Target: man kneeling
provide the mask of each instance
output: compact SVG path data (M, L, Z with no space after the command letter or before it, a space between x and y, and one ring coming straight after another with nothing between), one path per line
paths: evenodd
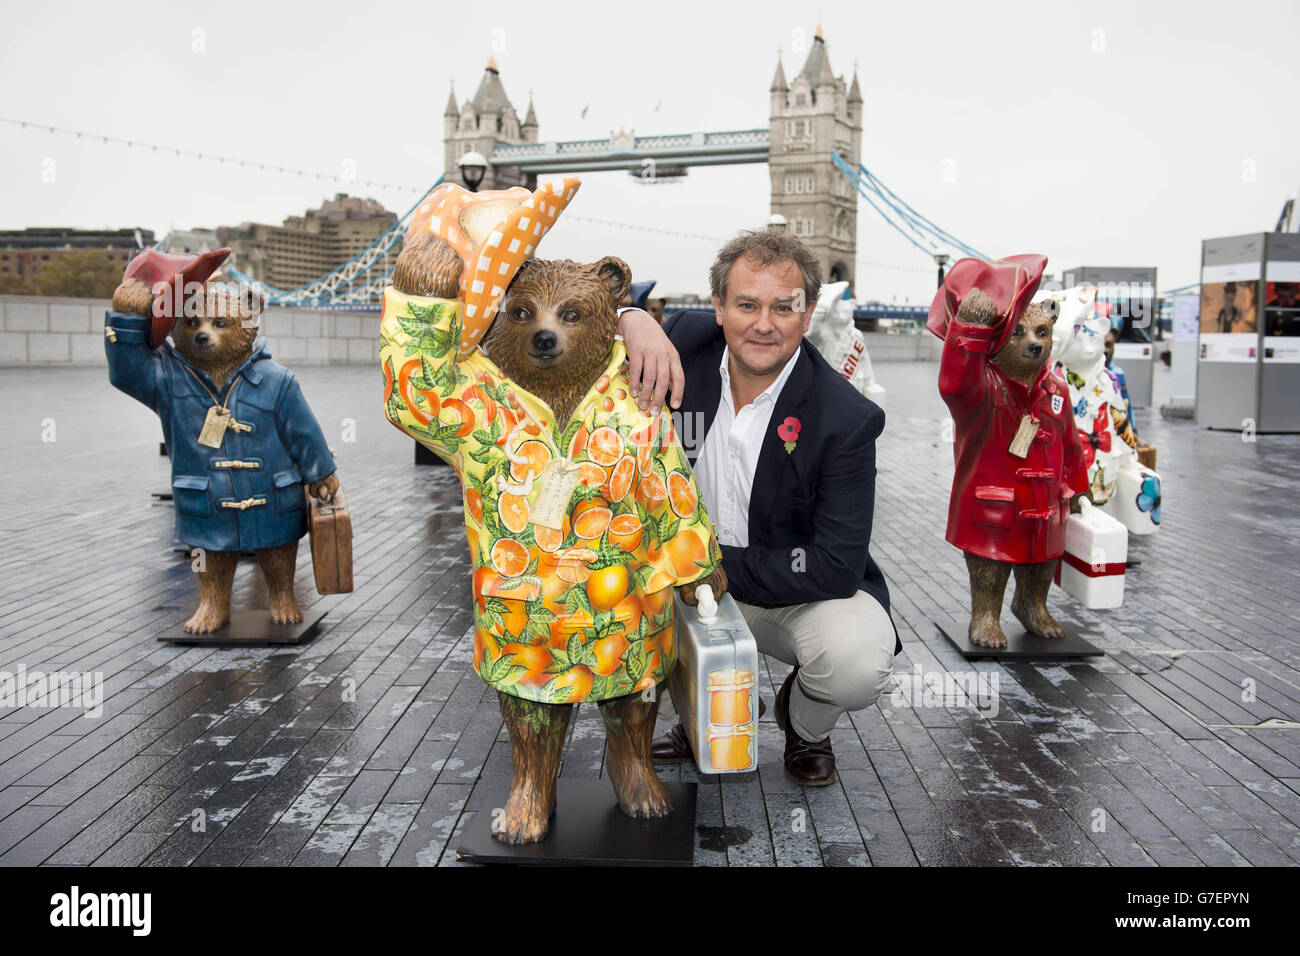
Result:
M679 354L684 374L679 431L720 542L730 589L755 636L760 651L795 666L775 699L775 718L786 734L785 775L805 786L826 786L836 779L829 733L841 714L870 706L889 685L893 657L901 648L890 614L887 586L869 551L875 488L875 441L884 427L884 411L861 395L804 338L821 285L820 267L811 253L794 237L758 231L742 234L722 248L709 274L716 313L685 311L668 318L661 328ZM627 310L620 319L633 356L634 385L643 342L645 367L665 368L654 319L639 310ZM681 724L655 744L655 760L688 761L692 756Z

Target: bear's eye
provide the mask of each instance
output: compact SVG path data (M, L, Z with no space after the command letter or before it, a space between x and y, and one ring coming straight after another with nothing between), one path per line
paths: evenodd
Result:
M227 324L228 324L226 320L221 318L216 318L218 319L214 319L213 324L214 328L222 329L226 328Z
M198 327L199 323L197 318L193 317L188 317L190 318L186 318L185 323L186 328L193 329Z
M580 317L578 312L573 309L567 309L560 315L563 322L570 323L574 323L578 322Z
M528 321L532 317L528 309L524 307L518 307L511 312L511 318L517 321L524 322Z
M1013 333L1013 338L1023 337L1026 333L1026 328L1022 325L1017 325Z

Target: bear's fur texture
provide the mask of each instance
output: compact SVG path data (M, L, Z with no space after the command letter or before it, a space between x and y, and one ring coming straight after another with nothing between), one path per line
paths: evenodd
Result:
M529 260L520 268L504 296L502 307L481 342L484 350L505 375L547 403L563 424L603 373L613 346L617 320L616 308L630 286L630 270L621 259L607 257L589 266L570 261ZM535 843L545 837L555 805L556 780L573 705L536 702L498 692L499 706L511 740L513 779L504 810L493 831L497 839L513 844ZM660 817L672 811L671 799L654 771L651 752L659 695L648 701L640 693L598 702L607 733L607 767L620 809L631 817ZM403 293L457 299L463 264L451 245L427 232L409 239L394 270L394 287ZM708 583L720 597L727 584L721 565L710 577L678 589L686 603L695 604L695 586Z
M261 302L254 304L209 281L205 288L202 316L178 316L171 333L175 350L194 366L207 373L220 390L230 376L250 355L259 330L258 323L244 321L261 313ZM183 625L187 633L212 633L230 620L230 599L239 553L206 551L199 571L200 601L198 609ZM270 612L273 623L299 623L303 614L292 589L298 546L297 540L283 545L254 552L266 584ZM115 312L147 316L152 313L153 295L148 285L134 277L121 283L114 293L112 307ZM332 497L340 486L336 473L308 488L314 497Z
M999 624L1006 585L1014 569L1016 585L1011 604L1012 613L1030 633L1049 638L1064 638L1064 631L1048 610L1046 601L1059 559L1030 564L1010 564L966 552L965 556L970 582L972 615L968 633L973 644L994 648L1006 648L1008 640ZM1027 386L1031 385L1051 360L1052 332L1055 314L1048 304L1031 304L1020 318L1008 341L991 359L1007 376ZM968 323L993 327L1000 319L995 302L980 290L976 289L967 294L958 311L958 319ZM1071 503L1071 511L1078 511L1077 497Z

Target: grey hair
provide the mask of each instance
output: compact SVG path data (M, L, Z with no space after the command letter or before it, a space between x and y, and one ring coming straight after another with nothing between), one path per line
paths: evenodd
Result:
M810 250L798 239L792 236L767 230L746 230L722 247L710 269L709 276L712 295L725 303L727 283L732 266L742 256L750 259L760 266L767 266L779 262L792 261L797 264L802 274L805 296L809 309L817 302L822 282L820 265Z

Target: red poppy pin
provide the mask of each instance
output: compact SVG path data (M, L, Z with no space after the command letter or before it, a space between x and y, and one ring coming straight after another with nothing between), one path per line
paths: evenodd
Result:
M778 437L783 440L787 455L795 450L798 435L802 426L799 419L792 416L785 419L777 428Z

